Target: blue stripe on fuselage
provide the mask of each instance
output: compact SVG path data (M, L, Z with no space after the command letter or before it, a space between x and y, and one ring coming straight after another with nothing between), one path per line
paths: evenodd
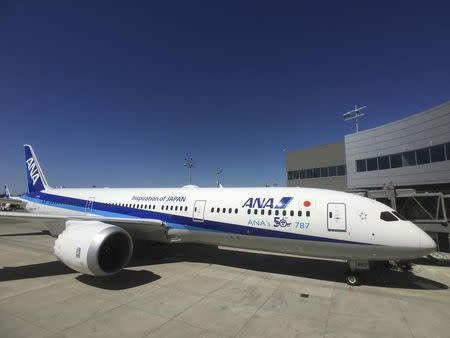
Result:
M131 218L157 219L167 223L169 227L184 228L194 231L202 231L228 233L273 238L336 243L349 244L372 245L369 243L356 242L315 236L273 230L250 227L236 224L213 221L205 219L204 222L194 221L192 217L168 214L152 210L145 210L125 207L94 201L90 213L106 217ZM24 199L36 203L85 213L87 200L80 199L50 194L40 192L33 194L27 194L20 196Z

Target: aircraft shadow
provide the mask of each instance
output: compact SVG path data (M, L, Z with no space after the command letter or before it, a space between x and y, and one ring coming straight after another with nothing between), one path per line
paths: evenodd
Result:
M450 260L443 260L437 259L431 256L427 256L427 258L422 258L416 259L412 262L421 265L436 266L450 267Z
M333 282L344 283L344 277L348 266L343 262L255 253L242 251L224 250L214 246L191 244L153 245L137 242L129 267L140 267L184 261L220 265L250 270ZM436 290L448 289L447 285L423 277L417 276L409 272L403 272L392 269L386 269L382 271L365 271L361 273L362 281L364 285L394 288ZM137 270L125 269L113 276L100 278L86 275L79 275L75 277L79 282L103 289L116 290L131 288L153 282L162 278L148 270ZM76 273L59 261L52 261L43 263L12 267L3 267L0 271L0 282L33 278L71 274Z
M225 250L213 246L190 244L153 245L142 243L137 243L130 266L137 266L154 265L173 262L185 261L214 264L251 270L327 281L345 283L344 278L348 268L346 263L337 261L331 261L308 258L273 255L241 251ZM448 289L447 285L423 277L417 276L412 273L399 271L393 269L363 271L360 273L363 285L393 288L439 290Z
M123 269L118 273L114 275L100 278L88 275L80 275L76 277L77 280L85 284L98 288L110 290L122 290L132 288L153 282L161 278L162 277L158 275L146 270L137 270Z

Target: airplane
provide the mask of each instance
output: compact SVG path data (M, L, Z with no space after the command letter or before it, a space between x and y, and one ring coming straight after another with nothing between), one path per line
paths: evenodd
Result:
M202 188L192 185L176 188L53 188L49 186L31 145L24 145L27 172L28 192L20 196L27 212L0 212L0 224L15 221L36 223L47 227L51 235L55 237L54 253L61 262L78 272L95 276L105 276L117 273L127 265L132 255L134 240L147 240L165 243L198 243L329 259L345 260L349 267L345 280L350 285L360 285L359 271L369 268L370 261L408 260L424 256L436 250L436 244L424 231L389 207L377 201L349 193L331 190L295 187L227 188L222 187Z
M8 186L5 184L4 186L5 192L3 196L4 197L0 197L0 210L5 211L9 211L22 207L23 203L23 202L20 198L11 196Z

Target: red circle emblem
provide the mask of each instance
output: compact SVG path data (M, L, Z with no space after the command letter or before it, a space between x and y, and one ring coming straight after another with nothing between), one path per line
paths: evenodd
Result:
M310 201L304 201L303 205L306 207L310 207L311 203Z

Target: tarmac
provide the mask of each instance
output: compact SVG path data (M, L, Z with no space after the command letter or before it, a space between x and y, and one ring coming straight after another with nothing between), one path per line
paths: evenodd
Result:
M54 239L36 225L13 224L0 226L0 337L113 337L387 337L450 337L450 260L426 258L415 261L412 273L393 270L364 273L362 286L352 287L345 284L344 277L346 266L343 262L249 252L208 246L180 244L162 245L138 244L129 267L113 277L97 278L76 273L59 262L53 254Z

